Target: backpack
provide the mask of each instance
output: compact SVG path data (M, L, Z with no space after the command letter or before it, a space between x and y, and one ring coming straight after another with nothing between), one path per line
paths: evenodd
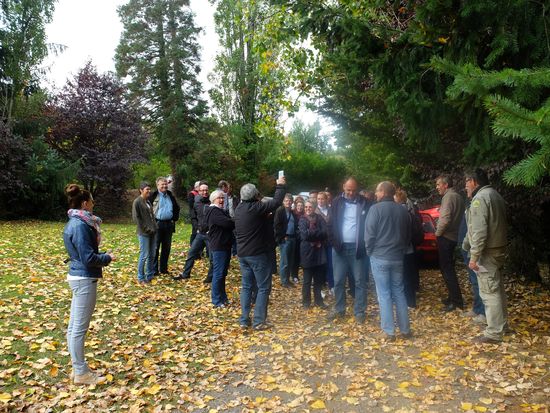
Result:
M420 245L424 240L424 232L422 223L422 219L420 214L416 208L408 211L411 219L411 241L414 247Z

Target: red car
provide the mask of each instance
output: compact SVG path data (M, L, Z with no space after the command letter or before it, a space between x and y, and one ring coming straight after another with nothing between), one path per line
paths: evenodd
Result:
M421 259L426 262L433 262L438 260L438 251L435 233L437 224L439 217L439 206L430 209L420 210L419 212L422 218L424 233L424 241L416 248Z

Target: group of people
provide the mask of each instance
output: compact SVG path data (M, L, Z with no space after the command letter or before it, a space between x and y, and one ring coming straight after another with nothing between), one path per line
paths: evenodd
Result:
M367 284L370 271L374 280L380 311L380 326L387 340L396 340L396 323L402 338L412 337L408 308L416 306L416 292L419 287L418 270L414 264L415 234L418 214L404 191L388 181L379 182L374 193L360 194L357 180L351 176L344 181L342 193L331 200L329 192L310 193L309 200L295 199L287 193L285 177L278 177L273 198L264 198L253 184L244 184L240 190L240 201L231 195L229 183L222 181L212 193L205 182L198 181L189 197L193 227L191 242L182 274L173 278L180 280L189 278L195 261L207 250L210 267L205 282L212 282L211 299L214 307L225 307L229 302L225 289L225 280L232 254L238 256L241 278L239 326L244 329L264 330L271 327L267 319L273 274L277 272L274 249L278 246L280 259L278 269L282 287L291 288L299 281L298 267L302 268L302 306L308 309L312 304L311 290L313 286L313 305L326 308L321 290L326 283L334 298L334 305L327 318L332 321L346 317L347 287L353 298L353 314L358 324L366 322ZM448 295L442 299L445 311L451 311L464 305L454 265L454 250L463 235L462 250L469 270L474 293L473 318L487 324L484 334L475 339L483 343L499 343L508 330L505 293L501 274L507 240L505 202L489 184L486 174L480 168L465 174L465 188L471 204L464 209L464 201L454 189L450 176L442 175L436 179L436 188L442 196L439 221L436 232L440 264ZM69 282L73 295L67 339L73 366L75 384L94 384L102 379L88 368L84 358L84 340L95 305L97 281L101 276L101 269L116 258L110 253L99 253L98 247L101 240L100 219L93 214L93 199L88 191L73 184L67 187L69 221L64 229L64 241L69 257ZM158 178L155 192L147 182L140 185L140 196L133 202L132 215L136 223L140 247L137 276L140 285L145 285L158 273L167 273L171 241L180 209L164 178Z

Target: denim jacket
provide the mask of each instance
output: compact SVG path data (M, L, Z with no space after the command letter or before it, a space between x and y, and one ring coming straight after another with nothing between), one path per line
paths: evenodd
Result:
M102 267L108 265L111 261L111 257L106 254L100 254L98 250L97 235L95 230L80 219L72 216L64 228L63 237L65 247L69 256L69 274L73 276L77 276L95 278L102 278Z

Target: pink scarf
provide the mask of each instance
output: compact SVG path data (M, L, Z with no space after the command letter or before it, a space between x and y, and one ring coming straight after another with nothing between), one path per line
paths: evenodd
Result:
M81 209L69 209L67 215L68 213L69 219L73 217L81 220L91 227L95 229L97 234L97 242L99 247L101 240L101 234L100 225L102 222L101 218L98 217L85 210Z

